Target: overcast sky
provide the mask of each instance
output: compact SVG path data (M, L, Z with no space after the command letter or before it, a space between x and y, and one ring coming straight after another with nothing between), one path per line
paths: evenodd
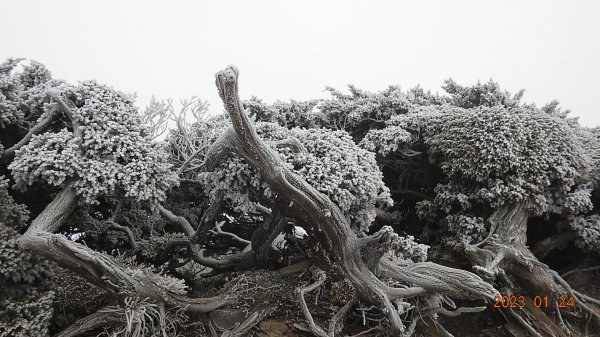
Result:
M267 101L326 97L325 85L345 90L347 83L375 92L395 83L405 89L418 85L439 93L444 79L452 78L463 85L492 79L511 92L526 88L524 100L542 105L556 98L579 117L582 124L590 126L600 125L600 113L597 102L600 95L600 1L447 1L258 1L48 1L0 0L2 41L0 47L0 59L23 56L45 63L55 77L71 81L94 79L126 92L138 92L138 106L145 107L153 93L160 98L178 99L196 95L210 102L212 111L221 112L222 108L214 83L214 73L229 64L238 65L241 74L240 89L243 98L257 96Z

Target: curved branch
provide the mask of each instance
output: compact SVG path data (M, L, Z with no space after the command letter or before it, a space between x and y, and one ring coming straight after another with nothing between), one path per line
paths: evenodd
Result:
M586 272L591 271L600 270L600 266L596 266L592 267L578 269L575 269L564 273L561 277L564 279L566 279L569 275L580 272Z
M200 220L198 227L194 233L190 238L191 241L197 243L202 243L207 239L207 235L211 228L215 223L220 210L222 209L224 202L224 194L222 191L218 191L215 200L211 200L209 206L203 214Z
M313 251L315 262L333 274L345 277L353 284L359 297L379 306L386 313L394 331L400 333L403 327L400 317L391 302L386 291L387 286L372 273L362 259L360 251L356 246L357 237L341 210L325 195L321 193L296 174L288 169L278 154L259 138L254 127L245 113L238 94L238 70L232 66L216 74L216 84L240 144L238 151L261 175L278 195L295 204L294 210L298 210L295 215L307 224L307 232L317 248Z
M108 255L91 249L86 246L74 242L59 234L54 234L71 214L77 203L77 195L70 182L48 205L33 221L29 228L18 240L20 248L43 256L69 270L73 271L92 283L114 294L124 297L131 295L150 299L156 302L176 306L186 307L188 311L201 312L211 311L217 308L234 303L236 298L230 295L221 295L209 298L187 298L171 291L154 280L159 275L141 274L135 270L121 265L116 262Z
M112 323L117 323L125 321L125 315L112 311L104 311L101 309L96 312L91 314L76 321L64 330L53 337L76 337L88 331L101 327L105 326Z
M287 224L287 219L284 214L284 210L287 205L282 198L277 197L275 201L271 212L265 220L253 233L251 240L251 246L256 258L257 262L264 264L268 261L269 254L271 251L273 242Z
M163 205L159 204L158 207L161 214L170 222L179 226L184 233L189 237L193 236L195 232L193 228L189 222L185 217L176 215L169 210L164 207Z
M224 225L225 221L218 222L220 223L215 224L215 230L211 230L212 233L231 237L232 239L236 241L246 245L250 244L250 241L242 238L235 234L230 232L226 232L222 230L222 226Z
M484 311L487 307L461 307L451 311L442 307L437 307L427 310L426 309L425 315L441 314L450 317L456 317L464 313L471 313Z
M131 248L135 250L138 246L133 233L129 227L123 226L113 221L109 221L109 229L115 230L123 232L127 235Z
M226 159L233 153L237 153L240 145L236 135L234 129L230 127L213 143L209 149L205 159L204 166L206 171L212 171L221 163Z
M334 315L334 317L330 320L329 325L329 337L335 337L336 333L336 326L339 321L343 319L349 310L359 302L358 297L354 296Z
M59 110L58 107L54 107L49 111L42 114L36 123L20 141L14 145L9 148L5 150L0 159L0 161L6 161L12 157L17 150L21 149L24 145L28 143L32 136L43 131L54 121L55 116Z
M395 264L388 258L381 259L380 266L384 275L399 280L416 285L428 291L444 294L457 298L474 299L488 299L493 300L497 296L501 294L489 284L476 275L470 272L458 269L447 267L430 262L424 262L411 264L404 266L399 266ZM413 292L418 293L417 288ZM409 289L401 289L405 291Z
M62 110L67 117L71 122L73 128L73 132L75 137L79 141L80 149L81 151L81 144L83 140L83 130L80 126L78 122L74 117L74 113L73 112L76 108L75 104L69 99L64 100L61 96L61 92L56 89L47 89L47 94L55 100L61 106Z
M221 271L236 269L246 269L252 267L254 264L254 254L251 249L240 253L225 255L219 258L205 257L204 254L204 250L198 249L198 245L194 244L188 239L170 239L167 243L158 260L162 262L167 260L167 256L172 249L178 246L183 246L187 247L193 260L202 265Z
M269 315L272 309L260 309L253 312L241 323L236 327L234 329L225 331L220 337L240 337L244 336L255 326L261 321Z

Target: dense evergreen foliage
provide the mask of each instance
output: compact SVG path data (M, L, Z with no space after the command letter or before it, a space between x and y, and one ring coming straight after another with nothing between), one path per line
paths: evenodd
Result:
M348 94L328 87L329 99L266 103L255 97L242 102L252 127L244 124L244 109L227 107L230 115L209 116L202 100L186 100L178 113L169 101L154 100L144 112L138 111L129 95L90 80L73 85L54 79L41 63L12 58L0 65L0 336L215 336L240 336L248 332L265 336L301 335L342 336L368 331L369 336L392 334L478 336L483 330L490 336L561 336L600 332L599 272L600 252L600 130L582 127L553 101L542 108L521 102L523 91L513 95L491 81L465 87L448 79L442 86L447 95L432 94L418 87L406 91L394 86L373 94L350 85ZM543 294L573 296L576 306L568 316L553 304L541 310L531 305L523 310L492 310L495 294L533 297ZM321 287L318 303L304 301L304 294ZM227 104L226 76L217 86ZM308 214L311 205L319 205L320 214ZM171 128L163 141L157 140L168 124Z

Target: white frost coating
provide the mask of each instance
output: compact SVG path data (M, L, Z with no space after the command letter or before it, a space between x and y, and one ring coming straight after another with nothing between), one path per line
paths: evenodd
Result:
M72 101L75 105L73 109L73 120L82 131L81 139L77 139L73 131L66 128L56 132L47 132L33 137L28 144L16 152L15 161L8 167L12 170L17 186L23 189L37 181L42 181L51 185L59 186L68 180L72 180L77 191L88 203L94 203L99 196L116 194L143 200L157 201L165 199L165 191L177 183L177 178L171 171L165 153L158 144L151 142L147 128L142 124L137 109L126 95L92 81L88 81L76 86L62 87L63 99Z
M278 151L290 169L301 175L307 182L332 199L350 220L355 231L366 231L375 218L374 206L377 202L391 206L392 201L389 194L389 190L382 181L383 176L376 163L374 154L358 147L345 131L332 131L324 129L306 129L294 128L290 130L272 123L257 123L256 127L259 135L268 142L294 138L298 139L308 152L295 152L285 147L278 147ZM262 196L269 198L273 196L273 192L254 170L240 158L233 156L227 160L211 172L201 172L198 177L206 186L205 190L213 194L223 190L226 199L239 211L250 211L254 209L254 202Z
M572 228L578 236L578 240L576 240L575 245L583 249L590 251L596 251L600 250L600 215L595 214L590 216L584 217L578 217L574 219L571 223Z
M301 239L306 236L308 235L305 229L299 226L294 226L293 231L295 237Z

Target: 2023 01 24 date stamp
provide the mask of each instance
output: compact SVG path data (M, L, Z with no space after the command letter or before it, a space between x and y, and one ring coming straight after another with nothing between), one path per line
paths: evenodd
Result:
M513 295L509 296L504 296L496 296L493 307L497 309L502 309L515 308L522 309L527 307L546 308L553 305L557 304L559 308L565 309L572 308L576 305L573 296L562 296L562 295L555 299L548 296L535 296L527 300L525 296L517 296Z

